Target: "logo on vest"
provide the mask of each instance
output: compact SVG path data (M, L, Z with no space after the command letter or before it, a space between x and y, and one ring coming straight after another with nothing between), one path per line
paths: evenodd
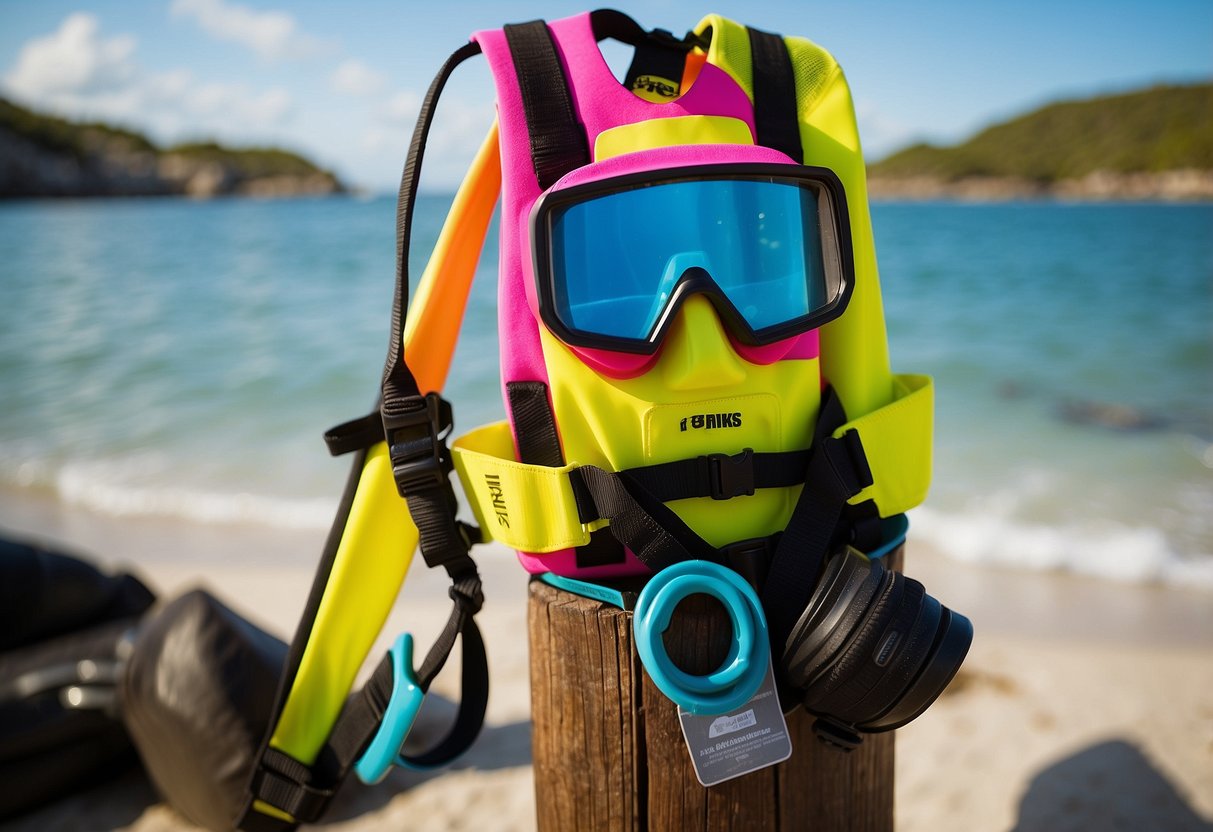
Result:
M680 423L680 430L684 432L691 430L710 430L722 428L738 428L742 426L742 415L739 411L729 413L720 413L698 414L683 418Z
M499 475L486 473L485 478L494 512L500 527L510 528L509 518L503 489L501 485Z
M667 98L675 98L679 92L679 87L668 79L650 75L640 75L632 83L632 90L641 90Z

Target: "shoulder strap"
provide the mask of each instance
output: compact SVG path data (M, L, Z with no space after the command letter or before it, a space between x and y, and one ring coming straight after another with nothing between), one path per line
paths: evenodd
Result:
M804 153L800 137L798 109L794 70L782 36L748 27L752 65L754 116L758 144L781 151L798 163L803 164Z
M479 533L455 520L455 497L448 478L451 466L445 440L453 424L450 406L435 393L423 396L405 359L403 344L404 322L409 297L408 258L412 220L423 154L438 96L455 67L481 50L478 44L470 43L455 51L440 70L423 102L402 177L398 204L396 248L396 286L379 413L334 429L326 439L334 453L358 451L339 517L347 516L368 447L386 439L397 491L404 497L417 528L421 551L429 567L442 565L451 575L453 608L449 620L415 676L423 692L443 667L458 637L463 636L462 696L454 727L435 747L408 762L425 766L441 765L462 753L478 735L487 705L488 671L483 641L473 617L482 604L481 581L468 551ZM325 587L335 545L331 534L308 608L291 649L292 656L258 761L250 775L248 804L237 825L246 830L284 830L320 818L337 788L379 728L393 687L393 665L385 658L361 692L346 704L312 763L308 765L269 745L305 644L310 638L320 591Z
M547 189L566 173L590 163L590 155L585 130L578 120L573 107L569 81L547 25L541 19L524 23L505 25L503 29L510 50L518 80L526 121L533 165L541 191Z

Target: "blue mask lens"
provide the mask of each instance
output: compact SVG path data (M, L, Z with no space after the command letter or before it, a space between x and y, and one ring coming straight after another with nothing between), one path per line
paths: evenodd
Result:
M849 282L843 274L833 194L817 180L762 178L689 178L618 189L552 207L547 219L550 303L555 317L567 333L607 347L614 340L623 350L656 342L684 296L699 290L706 293L746 340L759 343L778 339L788 327L806 323L838 301Z

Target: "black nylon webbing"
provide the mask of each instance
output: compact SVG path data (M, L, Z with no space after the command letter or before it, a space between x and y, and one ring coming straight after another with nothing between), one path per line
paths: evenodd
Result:
M546 190L567 172L586 165L591 161L586 133L574 110L569 82L547 25L540 20L506 25L503 29L516 71L526 121L533 166L541 190Z
M714 496L719 486L719 467L728 465L742 455L731 457L718 455L700 457L628 469L624 471L651 495L662 502L698 497ZM751 453L745 462L753 488L768 488L785 487L803 484L810 456L810 451L800 451Z
M623 563L626 559L624 548L612 535L608 528L601 528L590 533L590 540L588 544L574 548L576 564L579 569L590 568Z
M347 702L314 765L310 767L275 749L267 749L252 784L255 797L290 814L299 822L314 822L322 816L336 789L365 750L380 725L393 690L393 665L389 654L380 663L362 690ZM445 736L425 752L406 758L411 764L422 767L440 766L463 753L479 734L487 707L489 688L487 657L483 640L473 617L481 602L479 579L469 578L455 584L451 591L455 604L450 617L416 675L419 687L426 691L446 661L457 637L463 636L461 692L456 720ZM260 825L264 816L253 811L242 825L248 830ZM280 823L275 828L290 828L294 825Z
M513 419L518 445L519 461L528 464L556 467L565 465L555 419L549 397L547 384L536 381L513 381L506 384L508 404Z
M798 106L794 70L782 36L748 28L752 60L755 128L757 144L782 151L796 162L803 165L804 153L800 138Z
M437 101L450 75L459 64L482 51L479 44L472 42L461 47L449 57L433 80L422 103L403 171L398 197L396 233L396 283L391 321L391 332L384 371L382 408L385 413L396 413L408 407L403 404L405 399L419 394L416 383L404 360L402 339L409 292L408 262L413 214L425 148Z
M674 512L659 501L646 494L624 474L610 472L594 466L581 466L569 474L590 494L600 516L610 520L609 530L618 541L632 551L640 561L654 572L685 560L693 559L720 560L719 553L685 524Z
M773 556L761 597L766 614L774 655L783 655L785 641L808 601L831 546L835 540L849 499L873 481L856 432L852 431L837 439L831 437L832 432L846 423L845 414L835 392L827 388L819 414L805 485Z
M329 429L324 435L324 441L331 456L338 456L355 451L367 449L384 440L384 432L381 413L377 410L372 413L346 422Z

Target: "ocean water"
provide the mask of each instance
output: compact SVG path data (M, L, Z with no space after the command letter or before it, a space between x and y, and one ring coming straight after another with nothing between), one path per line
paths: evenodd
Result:
M316 528L327 526L344 481L347 461L328 458L320 437L325 427L361 414L373 403L384 356L393 279L394 201L338 198L291 201L116 200L0 203L0 499L25 491L74 508L122 517L163 516L204 523ZM913 532L959 560L1213 589L1213 209L1210 205L929 204L889 203L872 207L894 369L935 375L937 390L935 477L928 503L912 513ZM495 280L496 240L492 230L474 286L447 394L456 403L457 431L502 417L496 357ZM450 197L419 198L412 272L418 276Z

